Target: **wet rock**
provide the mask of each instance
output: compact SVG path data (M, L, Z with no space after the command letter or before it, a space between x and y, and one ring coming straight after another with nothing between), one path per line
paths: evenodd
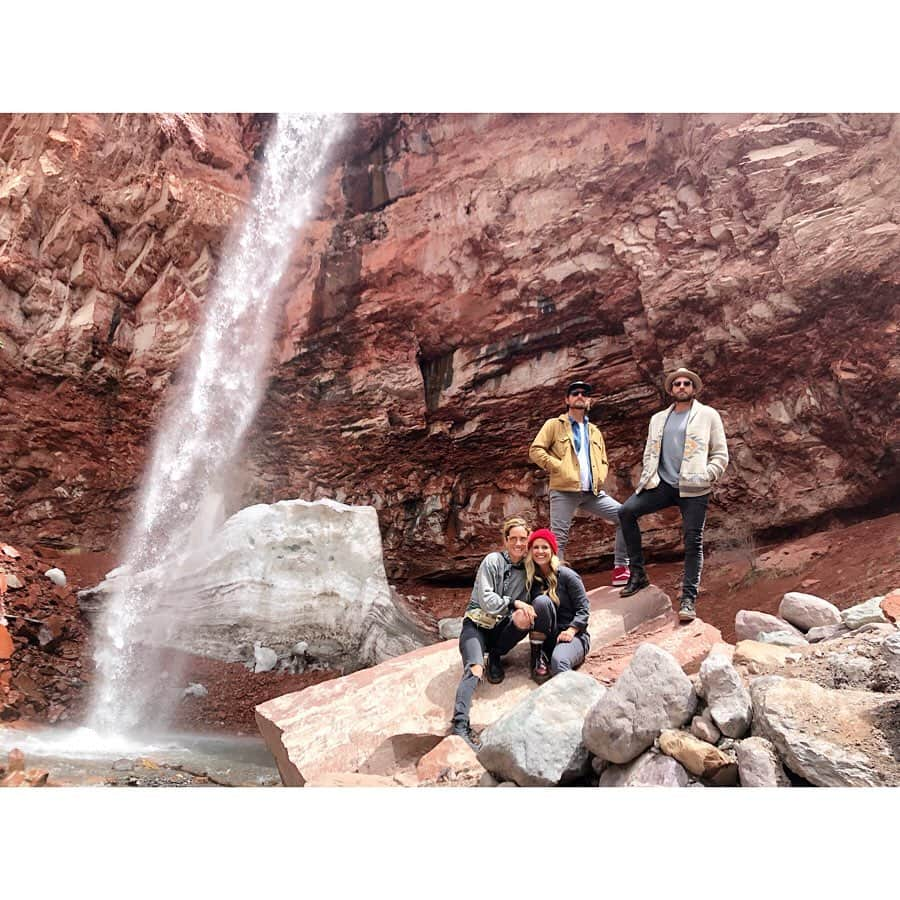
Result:
M753 610L740 610L735 616L735 631L738 641L747 640L760 641L760 635L765 633L786 631L794 634L798 637L803 637L803 633L784 620L775 616Z
M598 787L687 787L690 781L688 773L681 763L672 757L649 749L627 765L609 765L600 777Z
M586 714L606 693L606 689L591 677L575 671L566 671L552 678L489 726L481 735L482 747L477 754L479 762L496 776L514 781L521 786L552 786L573 781L588 770L589 755L582 739L582 732Z
M700 667L700 675L710 715L712 719L724 735L734 738L742 737L749 729L752 717L752 709L750 696L734 666L724 655L711 653Z
M821 786L900 786L900 767L889 735L896 734L896 722L900 709L900 695L880 694L864 691L828 689L801 679L769 676L753 680L751 687L754 708L753 735L770 739L787 768L814 784Z
M736 743L735 748L741 787L790 787L790 781L784 770L775 748L771 741L761 737L749 737Z
M789 592L784 594L778 610L778 616L802 631L807 632L813 628L839 624L841 620L840 610L833 604L828 601L814 595L798 592Z
M60 587L65 587L67 584L67 579L64 571L55 567L49 569L44 572L44 575L52 581L56 585Z
M674 657L652 644L646 643L639 646L627 668L612 687L591 709L584 722L584 743L593 754L619 764L630 762L651 745L663 729L681 726L690 720L697 706L697 698L692 685Z
M871 623L887 623L888 621L881 607L883 596L877 596L842 611L841 618L844 625L851 629L857 629L864 625Z
M182 692L182 697L204 697L208 695L208 690L203 684L197 683L190 683Z
M659 748L663 753L676 759L690 773L720 786L734 785L737 780L737 764L731 756L718 748L699 739L684 731L669 729L662 731L659 737Z

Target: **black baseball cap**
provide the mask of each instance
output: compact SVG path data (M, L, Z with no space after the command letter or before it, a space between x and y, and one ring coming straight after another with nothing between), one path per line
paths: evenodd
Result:
M580 389L584 390L585 394L589 397L592 393L592 386L584 381L574 381L569 384L566 390L566 395L571 394L573 390Z

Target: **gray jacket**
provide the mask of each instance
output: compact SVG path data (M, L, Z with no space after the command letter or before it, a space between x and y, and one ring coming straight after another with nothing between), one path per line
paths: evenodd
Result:
M507 550L491 552L483 559L477 571L471 597L464 615L482 627L491 628L499 621L511 612L515 601L525 599L526 592L524 562L513 564L510 559Z

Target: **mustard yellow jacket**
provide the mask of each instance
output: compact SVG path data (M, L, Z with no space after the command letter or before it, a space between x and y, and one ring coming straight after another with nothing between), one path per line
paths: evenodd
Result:
M529 453L529 459L550 474L550 489L564 491L581 491L581 484L579 464L573 441L573 434L567 413L546 421L533 441ZM601 491L608 472L608 459L602 432L589 421L588 428L593 491L596 495Z

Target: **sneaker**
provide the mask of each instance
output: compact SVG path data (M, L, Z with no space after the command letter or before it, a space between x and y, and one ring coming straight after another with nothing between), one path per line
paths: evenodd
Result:
M629 580L631 573L629 566L615 566L613 570L611 585L614 587L620 587L626 585Z
M693 621L696 617L696 611L695 609L696 601L688 598L681 598L680 603L679 611L678 615L681 622L688 622Z
M502 663L500 657L490 653L488 657L487 676L487 680L493 684L499 684L504 680L505 674L504 668Z
M541 683L547 680L549 676L549 666L546 654L541 650L537 655L532 671L532 679L537 682Z
M479 737L470 727L467 721L463 723L454 723L451 730L451 734L462 738L470 748L477 752L481 749L482 745Z
M632 595L649 586L650 582L648 577L643 569L632 569L627 584L620 590L620 597L627 597Z

